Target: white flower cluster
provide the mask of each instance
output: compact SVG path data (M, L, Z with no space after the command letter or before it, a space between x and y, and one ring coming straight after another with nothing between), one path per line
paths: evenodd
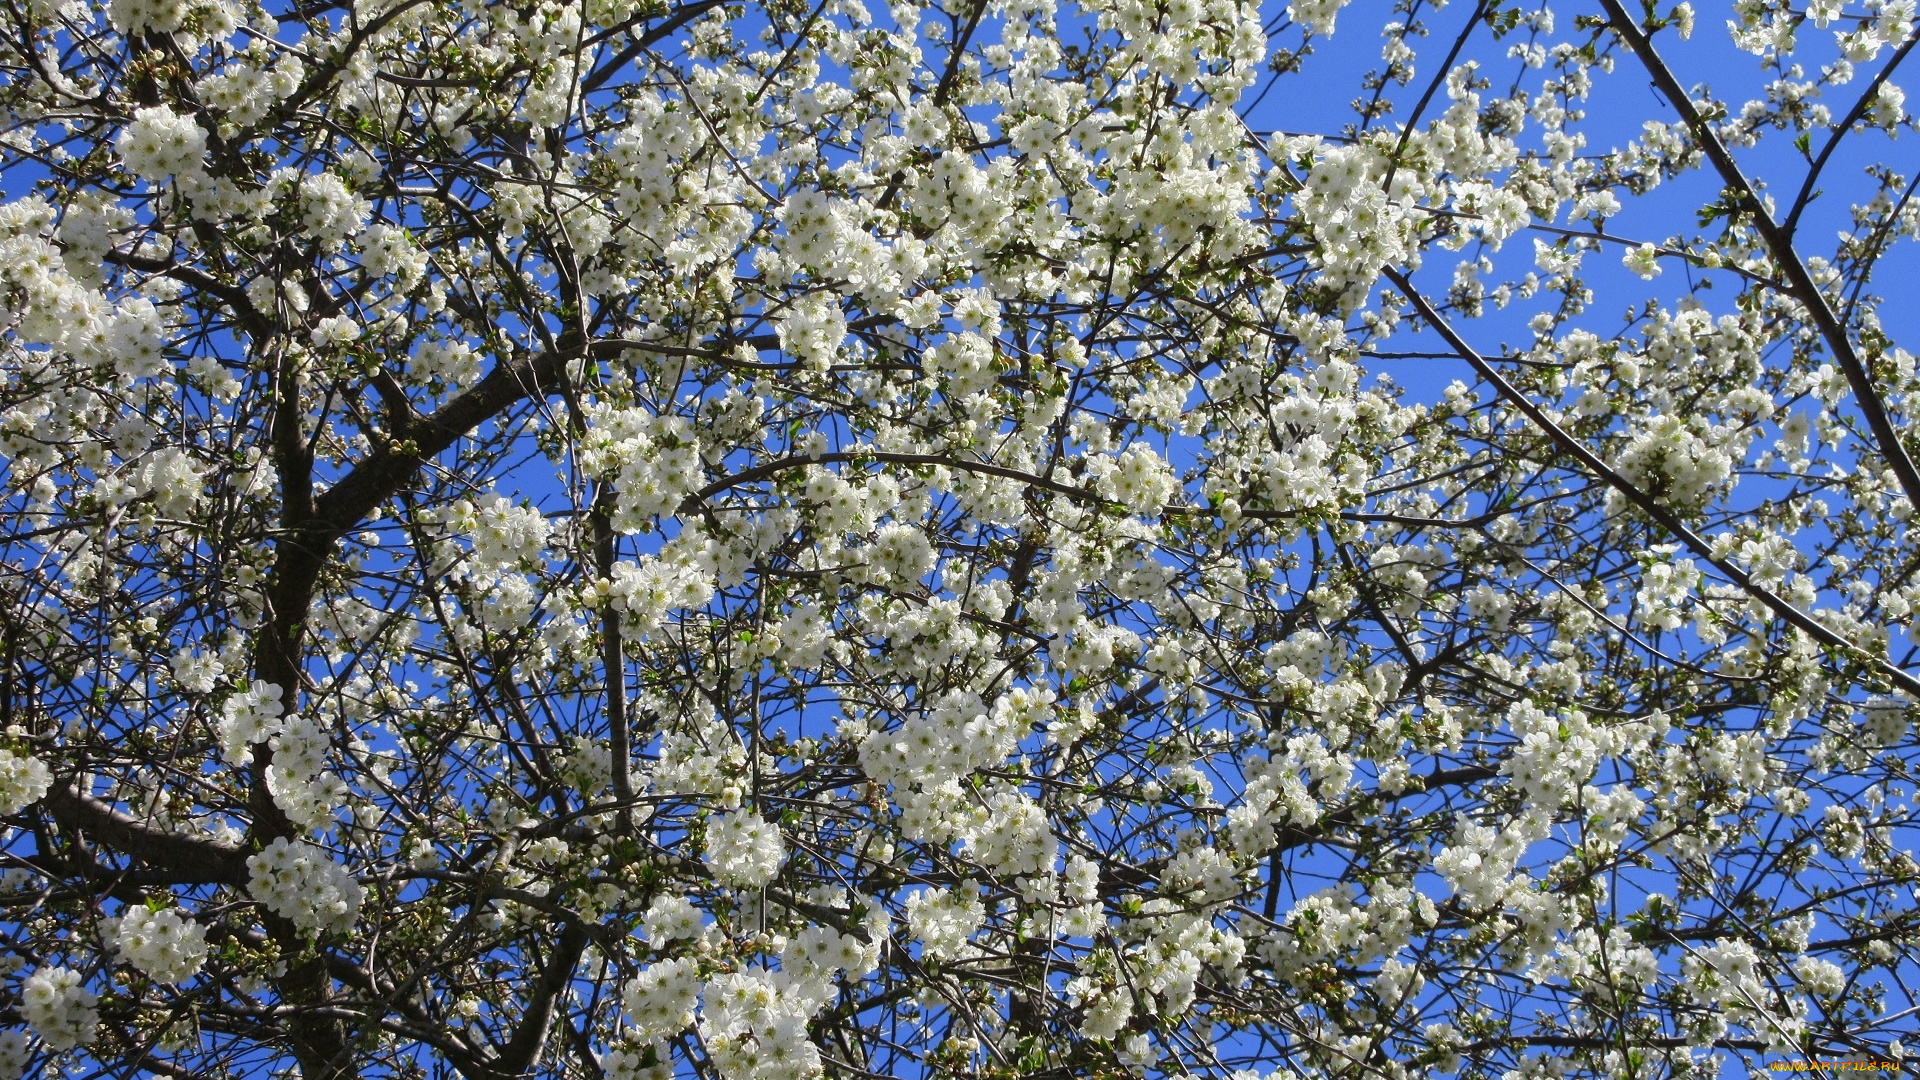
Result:
M1157 518L1165 506L1172 502L1178 489L1178 483L1166 461L1150 447L1135 443L1116 458L1105 455L1090 456L1087 463L1087 472L1096 479L1096 488L1103 496L1124 505L1132 514L1151 519Z
M784 857L784 843L778 826L749 811L717 814L708 825L705 861L721 883L737 888L757 888L765 885L777 875Z
M160 313L151 300L144 297L124 298L116 307L104 309L73 344L75 357L97 369L113 371L124 384L161 375L171 370L165 354L169 334ZM156 454L185 456L185 452L178 447L159 447ZM123 457L130 450L137 452L137 447L122 446Z
M957 398L984 391L992 384L995 374L995 353L993 344L976 333L966 332L952 336L925 354L925 364L930 371L947 376L950 393Z
M1360 949L1368 939L1371 910L1356 903L1352 886L1336 885L1310 894L1298 900L1282 918L1283 931L1266 935L1258 947L1259 955L1281 973L1297 972L1316 962Z
M37 758L0 747L0 815L15 814L42 798L51 787L52 775L47 766Z
M1657 631L1673 631L1687 624L1688 618L1686 607L1695 590L1701 583L1703 577L1692 559L1667 560L1673 555L1671 549L1647 552L1648 557L1661 559L1647 566L1635 595L1637 617L1644 626Z
M350 790L340 777L327 772L326 756L331 740L328 732L318 721L295 714L286 718L280 729L271 739L272 762L267 771L268 788L276 803L294 824L318 832L331 825L339 808L345 803Z
M808 1080L822 1072L821 1054L806 1030L811 1017L829 998L818 993L818 987L788 982L762 969L720 975L705 985L700 1034L724 1080Z
M683 417L636 408L622 409L595 403L588 411L589 430L581 450L582 465L594 475L612 477L619 497L612 525L623 534L640 531L657 515L674 513L686 496L702 483L700 438L693 425Z
M616 212L629 219L656 222L675 229L683 222L700 190L676 163L698 147L701 133L688 120L684 110L669 110L658 94L644 93L637 96L629 109L629 122L609 148L608 159L621 183L613 202Z
M50 1049L63 1050L93 1042L98 1021L97 995L85 988L82 974L63 966L38 968L25 979L21 991L21 1015Z
M24 1076L32 1055L32 1042L27 1032L16 1029L0 1030L0 1076L8 1080L15 1080Z
M1071 1003L1082 1011L1078 1030L1082 1036L1090 1039L1113 1040L1126 1026L1134 1013L1134 993L1128 985L1105 985L1100 980L1081 974L1069 980L1064 988Z
M876 970L881 957L880 943L886 939L887 921L884 911L876 901L867 901L866 931L870 940L864 941L854 933L843 933L826 926L809 926L788 941L780 954L782 976L793 983L810 982L822 1001L831 996L829 985L835 974L842 972L855 982Z
M699 568L646 557L636 562L621 562L614 566L611 580L603 583L609 602L623 614L623 627L637 639L643 638L661 626L667 614L674 609L697 607L712 597L715 585L713 577Z
M1012 691L990 708L977 694L962 690L950 691L937 698L924 714L911 717L894 731L873 731L859 744L862 769L875 780L904 789L916 785L934 786L946 780L958 780L1012 755L1028 726L1051 705L1052 693L1044 688L1029 690L1023 688Z
M1018 688L999 698L991 709L971 691L952 691L937 699L925 714L909 718L897 731L874 731L860 742L861 768L877 781L892 786L903 811L902 828L911 839L942 843L964 841L970 856L1007 877L1051 873L1059 847L1046 814L1028 795L997 780L970 794L962 784L978 770L1003 761L1015 751L1022 736L1044 726L1053 700L1050 690Z
M920 942L925 956L934 960L953 960L965 957L970 939L985 922L986 910L973 887L962 886L954 889L931 889L914 894L906 902L906 918L912 936Z
M363 230L370 207L366 200L357 198L341 177L331 171L303 177L297 181L300 219L305 233L327 250L337 250L340 245Z
M781 213L786 234L780 241L780 250L796 268L807 270L818 280L845 281L864 303L879 307L898 305L902 296L929 267L929 253L925 244L911 234L885 240L863 222L869 208L855 201L829 197L816 190L800 190L789 196ZM833 349L841 342L832 336L836 313L817 311L812 325L821 332L817 343ZM837 306L838 298L816 292L821 299Z
M807 1023L834 998L833 975L844 970L853 979L863 978L877 967L888 924L883 908L869 900L863 930L870 941L825 927L810 926L782 944L778 971L751 969L720 974L702 986L695 961L678 957L645 967L623 990L622 1003L628 1018L627 1043L616 1063L620 1069L637 1069L647 1053L638 1044L652 1043L655 1060L666 1061L665 1041L681 1033L695 1018L696 1005L704 999L699 1015L700 1034L726 1080L805 1080L820 1073L820 1057L807 1032ZM681 898L658 898L650 909L648 919L656 945L697 932L698 914ZM844 908L845 894L820 897L822 901Z
M177 520L188 518L199 504L204 492L203 471L191 454L177 448L165 447L147 455L136 475L136 485L140 493L153 497L155 510L163 516Z
M995 189L996 172L979 168L968 154L949 150L936 159L932 168L918 184L922 194L916 197L916 210L923 210L931 218L943 218L963 236L973 239L986 239L1007 212L1006 202ZM1007 169L996 162L997 175L1004 180Z
M1088 937L1095 935L1104 924L1104 914L1099 899L1100 872L1098 863L1076 854L1069 857L1057 883L1060 901L1065 907L1058 920L1059 932L1065 936Z
M669 1046L663 1042L645 1046L629 1043L613 1047L599 1057L600 1068L607 1080L672 1080L673 1068ZM647 1063L650 1056L653 1064Z
M284 838L277 838L264 850L248 858L249 893L270 911L305 931L321 935L350 932L357 922L364 891L351 873L320 849L306 843L291 844Z
M206 134L191 117L178 115L164 104L138 110L132 122L118 135L115 146L127 168L137 176L159 184L171 176L183 179L197 179L203 174L206 149Z
M838 295L825 291L809 293L795 299L781 319L776 330L782 350L796 358L803 366L817 370L825 370L834 362L847 336L847 324Z
M1695 999L1708 1002L1734 1013L1751 1011L1756 1004L1770 1000L1761 958L1750 942L1735 939L1723 939L1690 951L1682 960L1682 984Z
M1661 493L1666 504L1683 511L1700 507L1718 488L1732 477L1735 449L1732 432L1720 426L1674 414L1662 414L1637 424L1614 467L1641 488Z
M1353 291L1370 287L1382 265L1394 265L1405 259L1414 236L1406 208L1413 195L1408 169L1395 172L1395 191L1384 188L1385 166L1380 154L1366 144L1325 148L1307 176L1305 190L1295 195L1296 204L1318 240L1313 258L1329 281Z
M43 199L31 197L0 205L0 294L14 334L23 343L83 348L108 307L98 293L75 278L57 247L51 241L57 219L53 207ZM45 438L44 421L53 405L43 397L30 397L0 416L0 451L15 459L15 468L41 460L51 467L56 454L73 452L64 445L58 452ZM83 394L72 404L84 407L87 396Z
M601 741L584 736L573 736L569 741L568 749L559 762L559 774L577 790L589 796L601 793L610 786L612 778L612 757L610 748Z
M544 515L533 506L516 506L503 496L496 494L476 501L460 500L450 508L447 520L450 528L469 537L473 544L472 573L483 574L510 569L525 561L538 558L548 539L550 527Z
M526 626L540 605L536 580L524 574L505 572L470 579L475 597L465 606L478 624L496 633L510 633ZM566 624L555 622L549 628Z
M131 211L99 193L85 192L68 204L56 234L67 272L92 289L104 285L105 254L119 244L124 230L133 224L134 217Z
M418 382L424 384L436 379L453 388L463 387L478 379L482 366L482 355L468 343L460 340L428 340L418 343L410 360L409 373Z
M692 939L702 935L704 927L702 913L684 896L660 896L652 902L643 920L643 931L647 940L656 947L663 947L674 941Z
M1274 759L1256 752L1243 761L1242 767L1246 780L1242 798L1227 810L1228 835L1235 850L1251 855L1269 850L1275 839L1277 826L1293 822L1310 825L1319 819L1323 810L1308 788L1309 773L1296 754Z
M776 650L774 660L792 670L807 670L819 666L826 657L832 640L829 616L815 605L803 602L797 605L775 627L770 637Z
M251 760L251 746L266 742L285 728L282 689L275 684L256 679L245 690L231 696L223 703L219 731L223 756L231 764L243 764Z
M1883 82L1877 91L1869 114L1873 123L1892 134L1897 134L1897 128L1906 116L1904 108L1905 96L1903 89L1891 82Z
M378 222L360 233L356 241L361 253L361 266L375 277L394 276L396 289L410 289L422 278L427 266L427 254L413 243L407 230Z
M652 772L653 787L660 793L712 797L720 810L736 810L741 806L745 791L740 779L745 770L746 752L737 741L728 736L715 717L708 715L689 727L693 730L665 732L661 738L658 762Z
M1546 833L1547 814L1524 815L1506 828L1496 828L1462 821L1452 844L1444 848L1434 860L1434 869L1453 886L1461 903L1470 908L1491 907L1503 902L1513 881L1514 868L1528 847Z
M1574 709L1551 715L1525 701L1508 709L1507 720L1519 742L1502 766L1502 772L1522 794L1526 805L1550 812L1575 802L1585 781L1592 775L1604 750L1611 748L1612 741L1607 732L1594 727L1583 712Z
M623 992L622 1003L627 1015L633 1038L648 1042L674 1037L693 1023L696 1004L702 984L694 962L685 958L675 958L644 968L630 981Z
M236 125L247 126L254 124L297 89L306 73L304 65L294 53L261 48L257 44L219 72L204 76L197 87L202 101L211 109L220 111L226 120Z
M1861 706L1864 733L1873 746L1892 747L1900 744L1906 737L1911 727L1914 708L1913 702L1897 697L1875 696Z
M1662 272L1658 262L1660 253L1653 243L1642 243L1627 250L1622 259L1622 264L1629 270L1644 280L1652 280Z
M190 978L201 969L207 954L205 926L170 909L154 911L144 907L133 907L112 923L111 938L114 947L123 958L159 983L178 984Z
M913 526L894 524L882 528L865 551L868 562L866 569L867 577L877 584L890 584L911 588L922 580L935 567L936 553L924 530Z
M874 516L899 501L900 487L888 477L862 478L862 484L857 484L818 465L810 465L806 471L806 501L814 510L814 518L824 536L837 539L849 532L865 532L874 526ZM874 489L883 481L892 491L884 493L887 498L877 498Z
M1162 1013L1171 1016L1185 1012L1195 1000L1203 968L1210 966L1221 971L1233 971L1243 959L1247 947L1239 935L1214 925L1217 907L1196 909L1188 901L1156 896L1141 906L1145 921L1122 931L1140 939L1141 947L1132 955L1132 986L1158 997ZM1222 905L1237 889L1217 890L1214 905Z
M192 4L183 0L110 0L107 9L108 20L117 30L130 35L145 32L168 34L180 29L191 11Z
M876 602L867 607L862 616L885 643L884 652L877 658L883 669L910 676L933 672L951 663L978 656L991 646L979 629L965 619L963 606L957 601L937 597L924 602Z
M1608 987L1640 992L1654 985L1660 978L1659 960L1651 950L1636 942L1627 928L1616 926L1610 928L1604 940L1593 928L1580 928L1560 942L1552 955L1534 968L1532 974L1539 979L1562 978L1576 986Z
M1337 15L1345 5L1346 0L1297 0L1288 7L1288 16L1314 33L1331 36L1334 32Z
M176 44L191 55L202 42L225 40L238 30L242 14L230 0L110 0L107 6L108 22L116 29L130 36L145 34L172 35Z
M1796 977L1809 993L1822 998L1831 998L1840 995L1844 990L1848 981L1846 972L1840 966L1815 956L1802 956L1793 963L1793 970Z
M1001 788L987 796L984 811L974 827L965 834L966 854L1003 875L1014 876L1042 875L1051 871L1058 855L1059 844L1044 810L1031 797L1010 788Z

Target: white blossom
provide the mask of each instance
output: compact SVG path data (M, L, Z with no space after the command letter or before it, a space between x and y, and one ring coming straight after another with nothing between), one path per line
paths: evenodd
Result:
M32 1046L28 1034L18 1029L0 1030L0 1076L12 1080L24 1076L32 1054Z
M985 909L979 899L963 889L948 890L933 889L917 893L908 899L906 909L909 928L928 958L938 960L958 959L964 955L967 942L980 927L986 916Z
M52 786L52 774L47 765L34 756L19 753L11 749L0 748L0 814L9 815L17 813L42 798Z
M698 995L702 984L692 963L683 958L660 962L642 970L627 986L623 993L622 1002L637 1038L647 1041L673 1037L692 1023Z
M758 888L770 882L779 871L785 853L779 826L748 811L737 811L714 816L708 825L706 863L721 882L739 888Z
M206 149L206 132L190 117L177 114L164 104L137 110L134 120L117 138L116 148L127 168L136 175L157 183L172 177L197 178L200 174Z
M277 685L256 679L245 689L228 698L222 705L220 731L223 754L229 762L242 763L251 759L251 745L267 742L285 728L282 689Z
M80 972L59 966L38 968L25 979L20 992L21 1015L46 1045L55 1050L63 1050L93 1042L99 1018L97 1006L98 995L86 989Z
M290 843L283 836L246 860L249 872L248 892L268 910L310 933L323 935L349 933L358 921L364 890L347 869L336 862L323 850L308 844Z
M174 984L184 982L198 972L207 957L206 926L171 909L154 910L135 906L113 922L112 939L116 949L127 961L158 982Z

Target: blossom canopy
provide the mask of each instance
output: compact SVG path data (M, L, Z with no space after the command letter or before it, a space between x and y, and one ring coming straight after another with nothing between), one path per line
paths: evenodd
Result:
M1902 1058L1920 1024L1920 867L1914 856L1916 641L1915 313L1878 295L1915 270L1920 217L1901 74L1916 41L1913 0L1738 0L1730 6L1413 0L891 0L25 0L0 21L0 943L0 1075L805 1079L888 1077L1716 1077L1737 1058Z

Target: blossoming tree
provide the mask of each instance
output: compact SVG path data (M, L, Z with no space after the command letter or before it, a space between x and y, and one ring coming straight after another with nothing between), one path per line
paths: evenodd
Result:
M751 2L728 0L19 0L0 14L0 349L1 1069L52 1077L652 1077L1716 1075L1727 1054L1896 1055L1916 1022L1913 655L1916 366L1875 291L1920 233L1920 202L1887 137L1913 127L1894 76L1915 45L1913 0L1741 0L1731 12L1609 1L1258 7L1246 0ZM1385 26L1385 53L1346 120L1288 104L1348 66L1321 64L1339 16L1342 43ZM1408 363L1462 376L1441 394L1400 389ZM1752 101L1698 85L1733 52Z

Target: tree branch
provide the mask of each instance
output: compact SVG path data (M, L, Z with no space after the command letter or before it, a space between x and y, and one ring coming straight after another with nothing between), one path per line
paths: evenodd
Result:
M1680 116L1725 183L1741 200L1789 286L1789 294L1805 307L1854 394L1878 450L1895 475L1910 504L1920 508L1920 475L1874 385L1869 372L1855 351L1845 329L1793 246L1791 231L1776 224L1754 188L1723 143L1694 104L1686 90L1618 0L1600 0L1616 33L1633 51Z
M502 1079L523 1076L535 1065L547 1039L555 1007L562 993L571 982L574 970L589 941L585 928L577 921L569 920L555 945L555 951L542 971L513 1036L501 1049L492 1070L494 1075Z
M1825 645L1849 655L1909 693L1920 697L1920 679L1884 660L1874 658L1752 578L1746 571L1712 554L1712 545L1686 525L1679 517L1617 471L1558 424L1474 350L1416 288L1399 272L1388 267L1383 273L1405 294L1418 312L1476 372L1575 459L1681 541L1699 557L1786 621Z
M58 782L40 803L63 826L87 833L114 850L177 876L178 883L207 884L238 884L247 881L246 849L216 840L170 832L143 821L63 782Z

